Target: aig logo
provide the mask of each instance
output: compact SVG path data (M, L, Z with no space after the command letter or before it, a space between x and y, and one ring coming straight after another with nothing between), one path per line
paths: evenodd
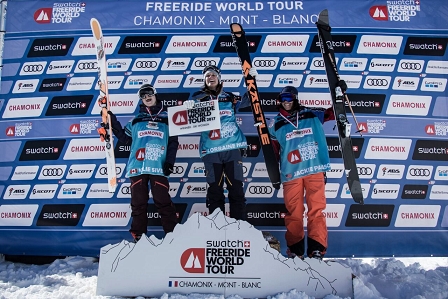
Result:
M245 195L245 197L257 197L270 198L272 197L274 192L274 188L269 184L271 183L249 183L246 190Z

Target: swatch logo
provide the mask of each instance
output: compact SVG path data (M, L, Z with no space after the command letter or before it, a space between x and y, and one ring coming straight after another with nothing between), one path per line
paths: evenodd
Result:
M29 50L27 57L37 57L60 56L66 56L70 48L74 38L54 38L50 39L35 39L32 44Z
M436 38L414 37L409 37L407 40L404 51L403 55L411 55L434 56L444 56L446 50L446 46L448 41L448 38Z
M47 92L58 91L62 91L67 79L68 78L56 78L52 79L44 79L41 84L39 88L39 92Z
M387 227L390 225L394 209L394 205L351 205L348 213L345 225L348 227Z
M93 98L93 95L86 95L82 96L61 96L53 97L47 110L45 116L67 115L85 115L90 106L91 102Z
M402 195L401 193L401 198L406 199L425 199L427 194L428 189L428 185L417 185L406 184L403 188Z
M20 156L19 161L24 161L47 160L58 160L66 141L65 139L59 139L57 140L32 140L26 142L23 148Z
M234 53L235 51L234 44L231 36L229 35L221 35L218 39L218 40L213 50L214 53ZM261 35L246 35L247 42L250 54L256 52L261 39Z
M354 47L354 45L356 41L357 36L355 35L332 35L332 45L335 53L351 53ZM318 35L315 35L311 44L311 46L309 52L314 53L321 53L320 46L320 44L318 40Z
M37 226L76 226L80 219L85 206L84 204L75 204L71 205L67 204L53 204L51 205L44 205L36 223Z

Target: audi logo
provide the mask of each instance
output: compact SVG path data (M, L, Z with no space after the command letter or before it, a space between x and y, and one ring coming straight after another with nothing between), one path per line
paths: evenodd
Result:
M274 60L256 60L253 62L255 67L272 67L276 66L276 61Z
M249 187L249 192L252 194L268 194L272 193L273 190L271 186L253 186Z
M401 66L402 69L413 70L419 70L423 67L422 66L420 63L416 63L402 62L400 66Z
M412 176L428 176L430 175L430 171L429 169L419 168L412 168L410 169L409 170L409 174Z
M325 65L323 59L317 59L319 60L314 60L313 63L314 66L317 67L324 67Z
M157 62L152 60L148 60L146 61L138 61L135 63L135 67L138 68L156 68L157 66Z
M388 85L388 81L385 79L368 79L367 82L368 85L371 86L386 86Z
M372 168L368 167L357 167L358 173L360 175L371 175L372 173Z
M40 64L36 65L27 65L23 66L23 71L26 72L36 72L41 71L43 70L43 66Z
M103 166L105 167L101 167L98 172L99 172L100 175L107 175L107 167ZM116 175L120 175L121 173L121 167L116 166Z
M81 62L83 63L79 63L77 67L78 67L79 70L91 70L99 68L97 66L97 62Z
M128 194L131 194L131 190L130 186L124 186L123 188L122 186L121 193L126 195Z
M216 66L216 61L214 60L196 60L194 63L195 67L203 67L207 66L212 65Z
M176 164L173 168L173 174L182 174L184 171L184 167L182 166L176 166Z
M45 176L59 176L63 175L64 172L62 168L46 168L42 170L42 175Z

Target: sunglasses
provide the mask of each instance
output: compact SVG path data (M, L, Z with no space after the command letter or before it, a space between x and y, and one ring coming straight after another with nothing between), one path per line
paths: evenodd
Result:
M288 102L292 102L295 98L295 95L291 93L281 93L279 96L279 98L280 102L284 102L284 101Z

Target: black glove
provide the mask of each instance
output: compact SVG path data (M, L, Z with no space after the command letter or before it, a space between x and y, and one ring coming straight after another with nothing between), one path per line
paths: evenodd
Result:
M118 120L116 116L112 111L108 110L107 112L110 117L111 125L112 125L112 129L119 130L121 130L122 129L121 124Z
M339 80L338 85L342 90L344 92L346 91L348 87L347 86L346 82L343 80Z
M279 182L275 183L272 183L273 187L277 190L279 190L281 185L281 183Z
M165 176L169 176L172 172L173 174L174 169L174 165L168 162L165 162L163 166L163 172Z

